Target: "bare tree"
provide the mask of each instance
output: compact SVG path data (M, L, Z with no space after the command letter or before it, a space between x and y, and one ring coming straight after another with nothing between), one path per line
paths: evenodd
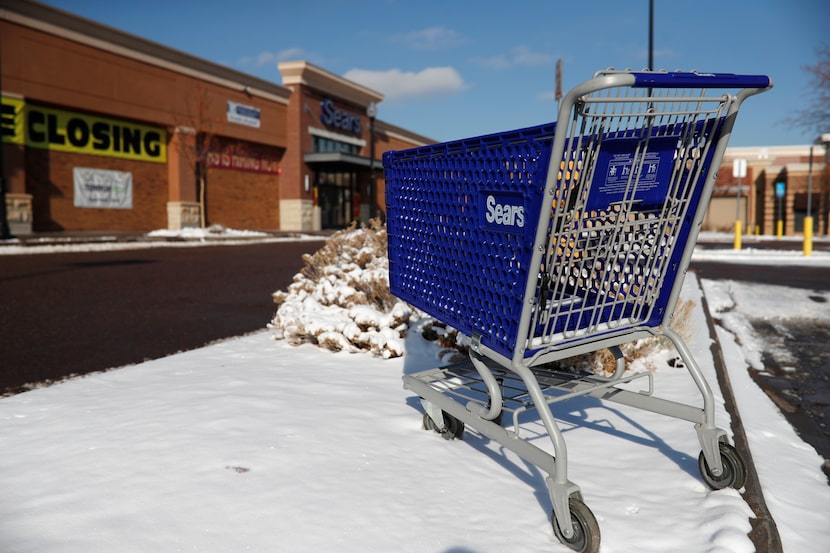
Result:
M201 88L198 94L189 97L187 101L188 115L183 125L193 129L195 133L195 139L191 146L186 146L181 150L181 154L188 164L194 168L197 181L197 194L200 212L200 228L206 228L206 203L208 160L216 139L215 129L217 125L216 116L211 115L214 107L208 92L205 88Z
M787 120L793 125L813 132L817 135L830 132L830 45L826 45L817 49L817 63L813 65L806 65L801 68L811 75L810 88L806 95L806 103L799 109Z

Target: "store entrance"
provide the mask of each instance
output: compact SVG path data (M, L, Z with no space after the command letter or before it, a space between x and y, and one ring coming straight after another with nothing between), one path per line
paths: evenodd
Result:
M349 225L355 218L353 206L355 202L357 181L357 173L349 171L339 171L335 172L321 171L317 173L317 199L321 215L321 226L325 229L343 228Z
M321 224L324 229L341 228L346 226L351 222L349 206L348 190L334 185L321 185L318 189L318 202L321 213Z

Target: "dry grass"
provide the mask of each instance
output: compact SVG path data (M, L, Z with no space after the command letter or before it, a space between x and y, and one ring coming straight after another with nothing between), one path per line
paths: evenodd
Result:
M670 340L664 336L655 336L624 344L620 348L625 358L627 368L636 360L646 361L648 370L654 370L653 359L654 354L664 350L673 350L674 348ZM594 352L569 358L559 361L562 367L578 370L590 370L598 374L610 375L616 370L616 361L612 353L607 348ZM686 300L680 300L676 307L670 326L683 340L688 340L692 334L692 315L695 305L694 301Z

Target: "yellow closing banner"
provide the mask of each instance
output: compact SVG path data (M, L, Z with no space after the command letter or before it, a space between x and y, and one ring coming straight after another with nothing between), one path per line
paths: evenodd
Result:
M167 143L166 131L162 128L138 124L131 122L52 108L29 103L19 99L3 97L0 106L0 135L3 141L42 149L162 163L166 163Z

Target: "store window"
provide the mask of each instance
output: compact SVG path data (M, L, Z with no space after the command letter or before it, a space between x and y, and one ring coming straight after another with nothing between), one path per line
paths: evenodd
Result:
M319 136L312 136L312 151L315 153L343 153L355 155L359 154L359 146Z

